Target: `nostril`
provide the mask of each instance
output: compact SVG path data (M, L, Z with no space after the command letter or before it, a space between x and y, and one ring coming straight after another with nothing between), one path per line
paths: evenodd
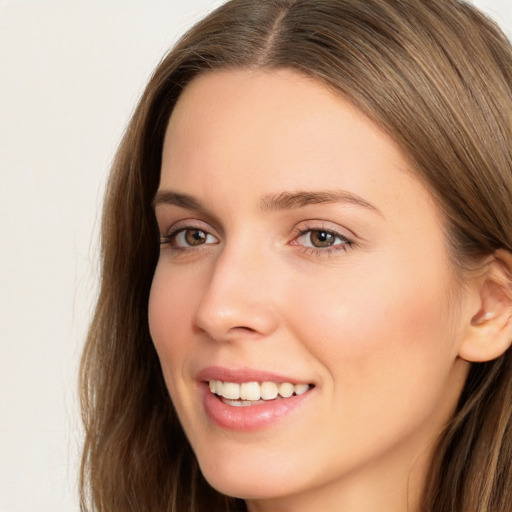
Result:
M213 339L221 341L227 339L232 340L239 337L246 338L268 335L276 329L277 323L277 317L268 290L262 290L256 286L249 289L247 283L240 280L239 272L229 272L226 265L222 268L217 268L215 275L209 285L199 299L194 320L196 327L205 332Z
M237 326L230 329L229 332L234 331L234 332L239 331L250 333L256 332L255 329L249 327L243 326Z

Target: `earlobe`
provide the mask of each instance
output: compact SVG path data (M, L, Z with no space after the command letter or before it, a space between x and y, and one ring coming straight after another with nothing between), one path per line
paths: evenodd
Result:
M512 254L507 251L501 249L496 251L486 264L484 273L478 279L478 285L476 291L478 295L478 310L472 315L467 332L459 347L459 356L470 362L483 362L492 360L501 356L512 345Z

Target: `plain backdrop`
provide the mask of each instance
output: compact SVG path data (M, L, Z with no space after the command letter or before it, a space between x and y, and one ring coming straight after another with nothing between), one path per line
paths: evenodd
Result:
M221 1L205 0L144 1L140 0L0 0L0 512L77 512L77 471L81 434L76 385L78 361L96 296L98 269L98 225L104 184L114 152L137 100L154 66L181 33ZM512 0L477 0L473 3L487 10L511 35L512 29Z

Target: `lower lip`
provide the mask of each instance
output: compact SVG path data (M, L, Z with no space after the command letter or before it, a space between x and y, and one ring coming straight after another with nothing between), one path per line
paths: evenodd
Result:
M250 406L231 406L223 403L219 397L211 392L207 384L203 386L203 403L207 414L211 421L221 428L238 431L250 431L264 428L275 423L294 412L297 408L305 402L312 392L312 390L300 395L295 395L285 399L280 399L270 400L263 403Z

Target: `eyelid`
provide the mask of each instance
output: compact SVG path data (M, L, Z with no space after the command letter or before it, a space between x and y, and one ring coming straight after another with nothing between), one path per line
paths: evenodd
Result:
M309 254L316 254L321 256L326 255L331 255L340 250L346 251L354 245L357 237L349 230L338 225L334 225L330 222L322 221L307 221L298 225L294 230L292 239L289 244L301 247L301 249ZM299 244L298 240L309 233L318 232L322 231L327 232L342 241L325 247L317 247Z
M155 218L161 234L167 233L176 228L180 222L189 225L186 223L198 223L199 226L211 232L222 233L222 225L215 216L203 211L179 206L171 204L162 203L156 205L154 211Z
M184 219L171 224L167 229L163 230L164 234L160 233L160 246L165 245L170 243L174 237L176 237L181 231L192 230L203 231L208 235L214 237L218 242L220 238L215 229L211 225L197 219ZM189 248L183 247L172 247L177 250L188 250ZM190 246L191 250L195 248L194 246ZM204 244L199 244L197 248ZM210 243L205 245L214 245Z
M210 224L201 220L194 218L186 218L188 219L183 219L173 222L167 222L164 224L169 226L164 229L161 229L160 232L161 236L168 236L173 233L182 229L187 229L185 228L203 230L217 237L219 237L215 228Z
M319 220L306 220L308 221L303 221L297 224L294 229L294 237L309 231L326 231L338 235L342 238L353 241L360 238L352 231L345 227L331 221Z

